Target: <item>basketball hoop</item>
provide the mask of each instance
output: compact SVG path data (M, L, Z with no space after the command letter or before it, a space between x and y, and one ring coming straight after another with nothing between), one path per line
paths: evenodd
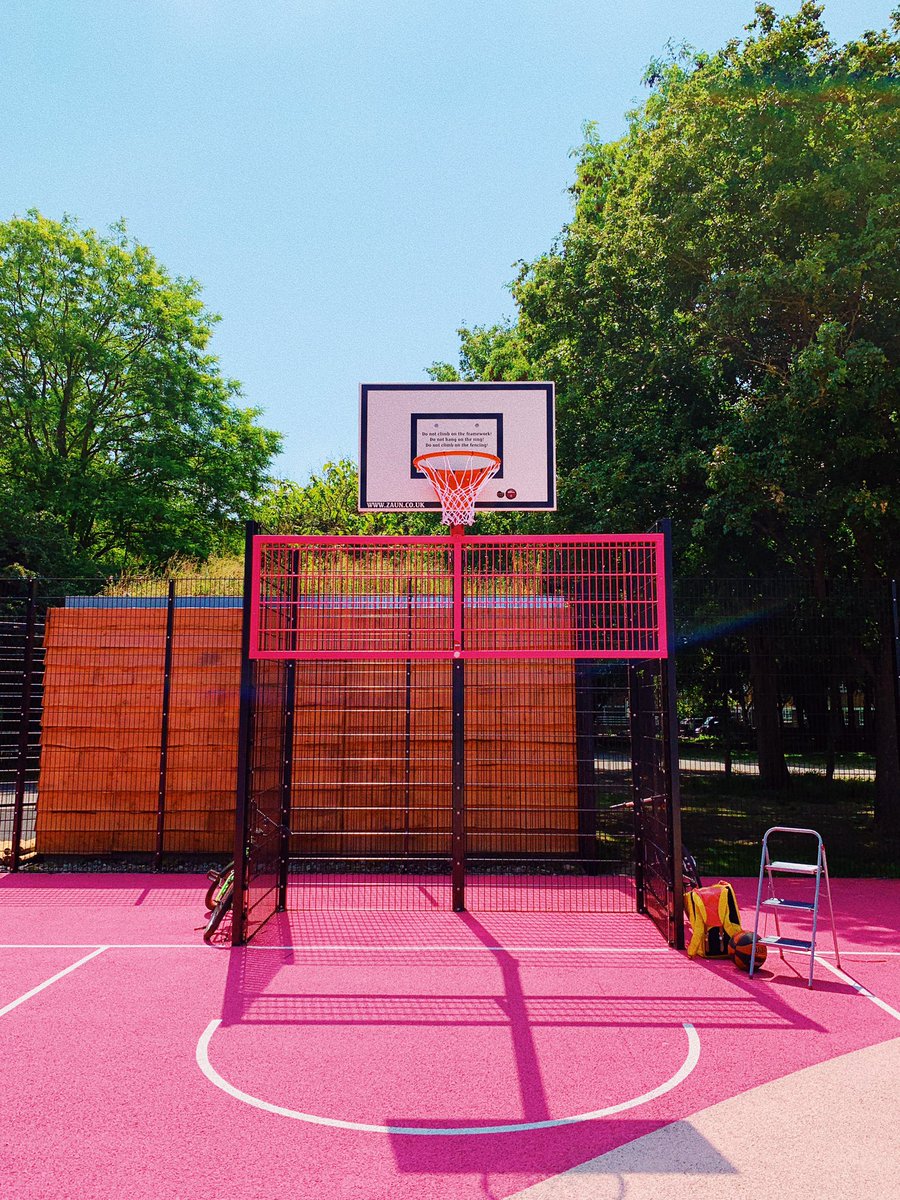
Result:
M413 461L414 467L426 475L438 496L442 509L442 523L453 526L470 525L474 522L476 497L483 486L499 469L502 461L496 455L479 451L457 451L432 452L417 456Z

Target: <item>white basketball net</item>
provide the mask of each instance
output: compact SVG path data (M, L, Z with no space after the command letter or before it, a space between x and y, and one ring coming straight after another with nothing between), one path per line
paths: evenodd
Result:
M471 525L475 518L475 501L482 487L500 469L500 458L488 453L472 451L448 451L423 454L414 459L415 468L424 473L432 484L441 503L443 523L449 525Z

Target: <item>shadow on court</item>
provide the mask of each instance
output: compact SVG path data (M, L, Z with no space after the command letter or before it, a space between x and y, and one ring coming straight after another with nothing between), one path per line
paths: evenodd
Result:
M541 1172L559 1169L558 1131L551 1130L491 1137L475 1137L460 1139L437 1138L424 1146L418 1137L393 1136L392 1142L397 1165L401 1171L493 1175L504 1175L512 1171ZM688 1123L679 1121L679 1148L684 1150L683 1171L688 1174L733 1175L737 1172L731 1163ZM607 1123L614 1145L624 1145L659 1129L664 1122L647 1120L610 1119ZM585 1174L618 1173L622 1168L598 1157L581 1165L579 1170ZM656 1164L656 1172L669 1174L679 1172L678 1163ZM466 1121L464 1113L458 1120L443 1123L447 1125L464 1126ZM486 1178L482 1180L485 1196L493 1196ZM396 1124L417 1124L402 1117L396 1117ZM426 1123L439 1127L443 1122Z

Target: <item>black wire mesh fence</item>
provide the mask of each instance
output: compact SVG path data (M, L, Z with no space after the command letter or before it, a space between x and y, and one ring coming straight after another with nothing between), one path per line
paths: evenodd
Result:
M0 581L0 865L33 869L176 868L221 861L232 855L237 758L242 580L138 580L112 585L96 580ZM772 824L808 825L823 832L833 874L900 875L900 771L896 592L887 584L847 586L817 598L795 581L697 580L676 580L677 662L684 839L706 875L756 873L761 835ZM471 870L487 906L501 903L495 849L506 841L506 888L538 833L557 843L544 887L567 887L564 859L611 880L631 855L630 700L623 665L583 663L506 664L504 687L489 662L468 662ZM321 876L322 857L365 858L376 854L371 823L389 791L392 827L382 832L377 853L433 880L447 875L446 767L433 747L446 733L447 711L426 701L448 663L348 663L314 712L309 699L323 664L296 664L297 724L291 801L293 888ZM514 671L568 671L568 693L535 705L533 683ZM321 763L340 735L347 738L339 781L323 781ZM573 748L564 771L536 742L554 740ZM538 794L532 830L510 797ZM407 795L416 799L419 826L406 823Z
M846 875L900 875L900 746L898 742L898 660L896 587L885 583L836 587L819 597L793 580L754 581L682 579L677 582L679 733L684 839L706 874L756 874L762 835L772 825L813 827L825 837L831 872Z
M635 823L635 865L638 908L652 919L670 944L680 944L682 899L680 791L673 739L670 689L671 673L666 662L645 662L632 665L629 674L629 698L631 733L630 755Z
M249 663L249 678L254 698L251 712L252 730L247 742L247 775L244 800L248 807L246 850L244 857L246 877L246 909L241 918L244 931L250 937L279 906L284 908L284 898L280 891L285 844L283 837L287 824L290 799L290 765L289 732L292 722L293 699L291 682L292 665L281 660Z
M665 660L670 632L666 620L665 533L640 536L461 538L325 538L252 535L247 546L249 590L246 631L250 662L291 662L283 713L292 726L282 770L291 774L283 832L284 900L277 905L273 888L258 898L258 912L309 907L623 912L635 907L634 826L643 816L631 806L630 730L619 759L605 758L596 722L594 693L625 660ZM254 665L243 725L242 757L256 762L268 709L260 668ZM252 827L264 798L264 774L250 769L241 838L249 850L248 878L255 878L262 845ZM235 935L253 932L252 897L245 896ZM663 848L670 878L673 859L669 844ZM670 810L667 771L664 810ZM671 887L662 901L672 911Z
M102 867L171 867L181 861L218 860L229 853L233 841L241 606L240 581L180 581L138 580L112 586L92 579L24 584L4 580L0 590L0 853L8 866Z
M623 665L526 660L465 663L465 906L474 911L630 911L634 908L633 833L626 669ZM296 663L289 820L289 909L358 908L449 910L452 906L453 806L452 708L454 663L440 661L342 662L322 661Z

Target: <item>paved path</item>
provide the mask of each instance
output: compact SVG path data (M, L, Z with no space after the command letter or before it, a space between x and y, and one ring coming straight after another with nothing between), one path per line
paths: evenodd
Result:
M859 1197L868 1200L894 1200L900 1193L900 1042L899 1038L825 1061L720 1102L685 1120L676 1122L515 1194L515 1200L690 1200L787 1197L791 1200L842 1200Z

